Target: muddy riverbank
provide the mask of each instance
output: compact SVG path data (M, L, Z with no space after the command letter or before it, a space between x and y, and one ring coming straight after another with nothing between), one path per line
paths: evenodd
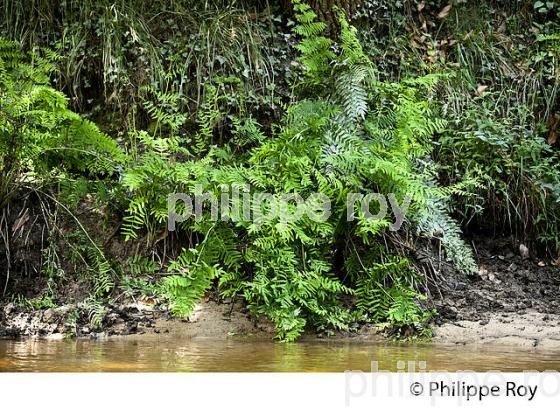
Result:
M542 260L519 252L519 244L507 239L490 241L477 239L473 243L476 249L480 269L477 275L467 276L442 268L430 289L430 304L439 312L432 322L433 340L439 343L462 344L499 344L530 348L560 348L560 269L556 261ZM171 316L166 306L150 300L137 300L105 306L104 320L95 330L87 322L71 319L77 306L70 304L59 307L39 310L25 309L13 303L5 303L0 308L0 336L13 338L23 336L59 339L69 335L75 335L81 338L140 337L144 335L167 334L190 338L202 337L221 339L237 335L248 335L264 339L273 339L274 327L268 320L254 317L240 301L224 300L212 296L199 303L191 317L182 319ZM373 341L382 339L386 336L373 325L364 325L350 332L330 334L307 333L302 339L309 340L323 338Z
M85 326L77 331L79 338L104 339L118 337L141 339L147 336L166 335L183 338L201 338L224 339L239 336L249 336L263 340L271 340L275 335L273 325L265 320L257 320L240 306L231 310L230 303L202 302L191 317L187 319L173 318L166 313L146 309L139 304L120 307L108 314L108 320L102 330L95 331ZM560 315L543 313L527 309L524 313L509 313L505 312L489 314L482 320L453 320L433 325L433 342L446 344L469 345L473 344L488 345L505 345L515 347L553 349L560 348ZM31 312L23 311L10 313L2 322L2 336L14 338L26 336L50 339L63 339L67 333L66 324L68 307ZM364 326L355 331L327 336L310 332L302 337L302 341L323 340L345 340L359 342L379 342L385 339L384 333L373 326ZM4 313L9 312L12 306L4 306Z
M433 328L435 341L462 344L499 344L528 347L560 347L560 260L544 260L524 251L519 243L507 237L499 240L478 238L473 241L473 245L476 250L479 269L478 275L464 276L452 271L443 273L432 290L432 301L438 312Z
M13 304L3 306L1 313L0 337L15 337L26 336L59 339L71 334L84 338L99 338L151 334L169 334L187 337L200 337L223 338L234 335L252 335L273 338L275 329L268 321L254 318L240 303L227 300L219 303L214 301L201 301L189 318L174 318L168 311L160 309L159 306L139 301L132 303L108 306L103 322L98 329L93 329L87 324L69 324L69 317L74 308L72 305L49 309L32 311L19 308Z

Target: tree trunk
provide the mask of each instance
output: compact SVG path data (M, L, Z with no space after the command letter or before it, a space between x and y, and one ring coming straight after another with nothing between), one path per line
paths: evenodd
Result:
M364 0L303 0L308 4L309 4L317 15L319 20L325 22L327 25L327 34L334 35L338 30L337 13L334 12L333 7L335 6L345 12L348 17L352 16L361 6ZM284 9L292 10L291 4L291 0L283 0L282 3Z
M337 14L333 9L334 5L345 12L348 17L352 16L359 8L361 6L362 0L308 0L308 2L318 16L319 20L324 21L328 26L330 32L336 31L336 27L338 27L337 18Z

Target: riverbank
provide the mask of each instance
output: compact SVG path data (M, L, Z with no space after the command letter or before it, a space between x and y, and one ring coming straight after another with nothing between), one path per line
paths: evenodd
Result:
M474 321L462 320L443 324L435 327L433 341L438 342L466 345L504 345L520 348L556 349L560 348L560 315L554 314L545 314L534 311L528 311L514 314L502 313L491 314L489 318L482 321Z
M519 244L508 238L497 240L475 238L472 243L477 251L477 261L480 267L478 275L466 276L444 267L437 274L437 286L431 287L429 304L439 312L432 322L433 341L438 343L461 344L491 344L530 348L560 348L560 270L555 261L546 261L519 252ZM106 306L103 322L94 330L89 324L72 321L72 314L77 308L71 304L49 309L29 310L8 302L0 307L0 336L10 338L25 336L54 339L60 339L69 334L82 338L141 337L145 335L166 334L187 338L207 338L222 339L234 336L249 336L271 340L275 334L273 323L264 318L255 318L241 301L231 299L221 300L215 295L210 295L198 304L193 314L188 318L172 317L166 306L150 299L136 300ZM303 336L303 340L327 339L331 340L382 341L386 336L374 325L364 325L350 332L320 333L309 331Z
M158 335L189 339L196 338L208 338L216 340L249 335L252 339L271 340L275 334L273 325L264 319L257 320L237 302L232 308L231 303L219 303L209 301L200 303L192 316L187 319L174 318L163 312L152 309L149 305L140 303L115 308L108 316L108 321L102 331L96 332L85 326L78 330L79 338L98 339L129 338L140 340ZM560 349L560 315L528 310L521 313L487 312L487 318L482 320L457 320L433 325L433 342L437 344L475 345L499 345L527 349ZM10 311L15 308L9 304L3 307L2 336L14 338L23 336L53 340L64 338L68 307L31 312L27 311ZM370 342L382 342L386 339L382 332L374 326L364 326L353 332L337 333L328 337L315 333L308 333L302 337L302 341L325 340L329 341Z
M80 338L90 338L99 339L112 337L153 334L167 334L190 338L194 337L225 338L235 335L251 335L273 339L275 333L274 328L267 320L254 318L240 303L229 300L218 303L217 301L200 301L190 318L174 318L168 311L160 309L159 306L141 301L109 306L102 324L98 329L93 329L86 324L69 324L69 317L75 306L71 305L49 309L32 311L20 308L11 303L1 308L0 337L18 337L25 336L52 339L60 339L72 334Z
M432 300L438 312L433 328L434 341L439 342L462 344L500 344L521 347L560 347L560 261L541 259L524 250L521 244L510 238L493 239L483 238L474 238L473 245L476 250L479 269L478 275L464 276L452 271L444 272L439 279L437 288L432 289Z

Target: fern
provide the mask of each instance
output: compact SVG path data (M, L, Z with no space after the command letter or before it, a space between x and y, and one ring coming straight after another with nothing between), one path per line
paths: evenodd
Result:
M78 312L85 315L92 330L96 330L100 328L104 319L106 314L106 310L104 306L100 301L93 298L88 298L78 304Z
M223 184L243 190L248 186L250 195L296 193L306 198L319 193L330 200L332 216L327 220L318 222L307 215L296 221L282 221L277 218L246 219L228 213L229 220L211 221L211 215L206 210L200 220L187 220L179 225L180 237L189 238L188 244L168 268L171 275L160 282L175 315L189 316L199 300L217 281L222 296L241 296L255 315L265 315L274 322L280 340L294 341L310 324L321 330L346 329L354 319L388 323L398 328L410 323L419 329L429 318L414 270L405 258L389 258L382 252L371 252L386 241L390 220L371 221L359 209L354 221L346 221L346 200L349 193L394 193L400 203L409 195L412 199L405 226L417 225L434 198L448 198L450 191L427 183L416 163L429 155L432 136L442 131L446 124L435 115L427 102L438 78L431 76L395 83L377 80L374 66L365 54L355 32L341 14L341 35L337 43L323 36L324 24L317 21L309 6L297 0L293 3L297 22L294 32L301 38L298 48L305 80L295 85L300 99L290 104L281 123L266 137L254 120L222 112L220 106L224 95L218 79L207 86L203 109L198 114L197 129L191 138L176 138L144 133L139 134L139 159L125 170L123 181L131 196L124 227L126 237L133 238L146 231L149 243L165 227L166 203L161 199L174 192L195 194L195 188L218 195ZM226 117L231 123L231 140L225 140L220 132ZM355 300L357 314L352 314L348 300ZM454 229L450 222L446 229Z
M432 194L428 197L425 210L420 214L417 223L417 230L419 234L430 239L435 238L439 239L445 250L446 259L459 271L466 274L473 274L479 271L471 249L461 238L461 231L458 224L449 215L448 195L442 194L441 190L435 190L431 189ZM430 187L434 187L436 183L432 174L434 171L430 167L430 163L423 163L423 174L426 186ZM457 186L452 192L457 192Z
M294 7L295 16L298 24L294 29L295 33L301 36L301 40L296 47L301 53L300 61L305 68L305 73L310 84L316 85L320 84L325 76L327 76L331 68L331 63L335 56L334 52L331 50L332 42L329 38L320 35L326 28L326 23L315 21L317 16L312 10L310 6L300 0L292 0Z
M172 312L178 316L187 316L191 315L197 302L210 287L214 279L224 273L217 262L223 257L226 265L233 269L238 266L239 257L235 255L235 251L225 242L212 233L213 227L207 231L205 239L197 247L183 250L179 257L169 265L169 272L176 272L180 274L166 277L162 284L172 305Z
M50 52L25 54L20 52L17 44L0 39L0 124L2 128L0 135L0 170L3 176L0 188L0 205L6 202L18 189L27 174L33 174L36 180L43 181L55 174L54 170L58 170L61 176L67 173L83 174L93 177L112 175L123 161L124 155L113 139L103 133L91 122L82 118L67 108L67 99L62 93L53 89L50 85L49 76L55 69L56 54Z

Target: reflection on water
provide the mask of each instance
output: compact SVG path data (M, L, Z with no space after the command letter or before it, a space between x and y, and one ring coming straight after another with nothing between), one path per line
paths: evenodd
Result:
M356 370L371 371L372 361L376 362L379 370L405 370L410 367L415 369L424 370L450 371L461 370L484 371L491 370L512 371L535 370L560 370L560 352L548 351L529 351L506 347L483 347L449 346L433 344L375 344L344 342L305 342L286 344L233 338L226 340L202 339L187 339L175 337L163 337L132 340L124 338L101 341L79 340L50 341L40 340L0 340L0 371L217 371L312 372Z

